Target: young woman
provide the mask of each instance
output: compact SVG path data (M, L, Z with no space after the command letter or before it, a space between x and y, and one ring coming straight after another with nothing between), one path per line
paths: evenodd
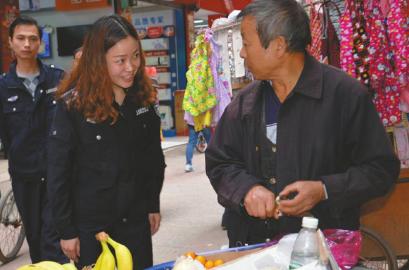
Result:
M49 160L48 183L53 209L53 216L61 239L61 246L65 254L71 259L77 261L80 267L94 264L101 250L100 245L95 238L96 233L105 231L114 239L128 247L133 255L135 269L143 269L152 265L152 254L151 235L157 231L160 223L159 204L159 194L162 186L165 164L160 142L160 119L154 107L156 93L145 73L145 62L140 42L133 26L121 16L114 15L101 18L95 22L84 42L82 56L70 76L63 81L58 90L58 100L54 122L51 131L48 150Z

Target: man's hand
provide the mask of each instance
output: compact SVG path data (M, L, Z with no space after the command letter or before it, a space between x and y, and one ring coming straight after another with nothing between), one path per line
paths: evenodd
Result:
M322 181L304 181L300 180L285 187L283 191L279 194L281 198L282 197L288 197L292 193L298 193L293 199L285 200L280 200L279 210L285 215L294 216L301 216L313 208L318 203L325 198L324 187Z
M154 235L159 229L161 220L161 216L160 213L149 213L149 221L150 223L151 235Z
M73 262L78 262L78 260L80 256L80 241L78 237L76 238L75 238L67 240L60 240L60 244L63 252L69 259L75 261Z
M260 185L256 185L249 190L244 199L244 205L246 210L249 215L254 217L263 219L275 217L275 195L271 191L264 187Z

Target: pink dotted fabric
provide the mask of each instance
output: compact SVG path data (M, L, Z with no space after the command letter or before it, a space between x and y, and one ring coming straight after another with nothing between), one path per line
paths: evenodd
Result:
M369 87L374 93L374 102L381 119L385 126L391 126L401 121L401 109L405 109L405 103L409 104L409 94L408 83L409 69L408 65L409 53L408 2L399 0L363 0L364 14L358 12L353 0L346 0L346 10L341 20L342 37L341 44L341 64L343 69L353 76L357 78L357 67L353 52L354 46L354 16L364 16L365 20L365 31L369 39L368 58L361 61L369 61ZM402 101L403 106L399 107Z

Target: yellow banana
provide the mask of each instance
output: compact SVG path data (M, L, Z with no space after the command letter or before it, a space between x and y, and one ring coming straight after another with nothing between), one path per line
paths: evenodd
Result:
M109 237L108 236L107 241L113 248L114 248L117 262L117 266L118 270L132 270L133 268L133 264L132 255L127 247L115 241Z
M102 251L96 262L95 267L94 265L93 270L115 270L115 259L108 246L106 242L104 241L100 241L102 247Z
M74 264L68 263L62 265L65 270L77 270L77 269Z
M44 269L39 266L33 264L29 264L29 265L22 266L17 269L18 270L42 270Z
M61 264L51 261L41 261L43 262L36 263L37 266L41 267L41 269L46 270L64 270L63 266Z

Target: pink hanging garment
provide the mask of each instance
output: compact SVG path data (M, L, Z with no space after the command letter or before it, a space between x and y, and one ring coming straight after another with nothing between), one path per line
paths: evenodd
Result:
M322 15L316 9L316 7L313 3L310 8L310 24L312 40L308 51L313 57L319 61L322 61L322 39L321 41L322 35L321 17Z
M356 9L355 4L353 0L345 0L345 7L344 14L341 16L340 21L341 37L340 48L341 68L346 72L352 76L356 78L356 67L353 56L353 50L354 46L353 37L354 32L353 21L352 19L356 17Z
M310 9L310 24L312 39L311 45L308 50L311 55L319 61L325 63L338 67L340 67L340 43L333 24L329 15L329 10L330 6L326 3L320 3L316 4L313 4ZM334 7L338 10L337 6L334 3Z
M389 15L392 7L386 9L384 4L381 9L381 0L371 0L366 2L365 8L366 26L366 30L369 37L370 43L368 50L370 58L369 66L370 82L371 89L374 93L374 102L380 117L385 126L391 126L401 121L401 112L399 108L400 96L400 86L396 71L396 64L394 50L396 44L390 38L390 25L389 17L382 13L383 10L388 10Z
M389 30L389 37L392 45L391 49L394 55L395 72L398 82L397 82L401 96L401 109L406 112L409 112L409 1L395 0L391 0L391 5L388 16Z

